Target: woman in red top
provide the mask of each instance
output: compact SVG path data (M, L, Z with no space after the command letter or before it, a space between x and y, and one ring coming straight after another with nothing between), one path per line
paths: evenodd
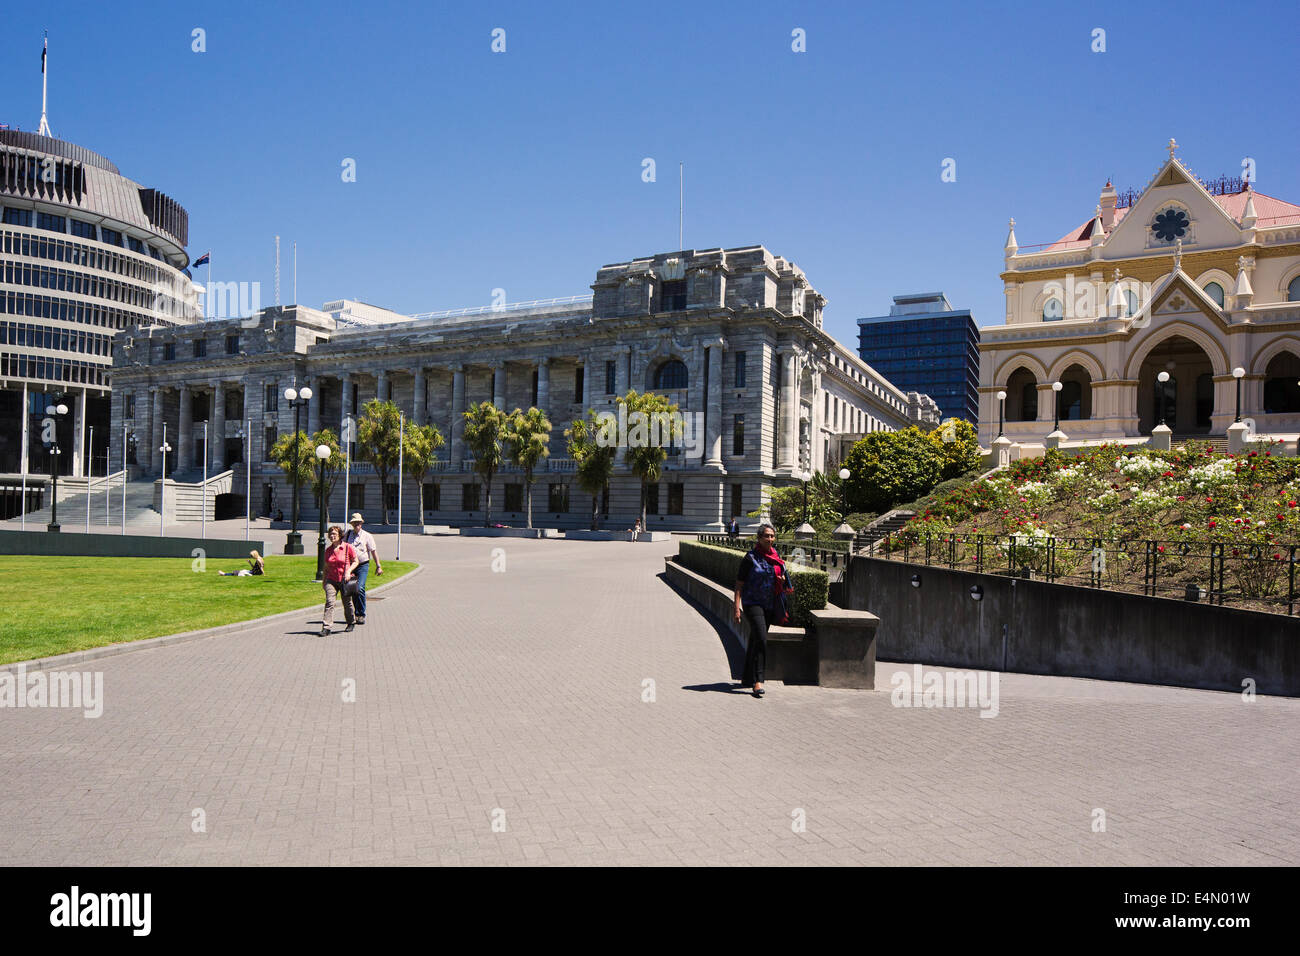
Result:
M325 599L321 636L330 636L336 597L341 596L347 625L345 629L349 633L355 629L353 599L344 591L344 583L352 577L359 563L359 557L354 547L344 542L342 528L336 525L327 530L328 540L325 551L324 587Z

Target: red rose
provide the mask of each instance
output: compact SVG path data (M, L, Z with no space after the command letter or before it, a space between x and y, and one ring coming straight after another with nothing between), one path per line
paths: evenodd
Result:
M1165 550L1164 546L1158 546L1157 550L1159 551L1157 552L1163 553Z
M1208 523L1208 527L1210 528L1214 528L1216 526L1217 522L1211 519Z

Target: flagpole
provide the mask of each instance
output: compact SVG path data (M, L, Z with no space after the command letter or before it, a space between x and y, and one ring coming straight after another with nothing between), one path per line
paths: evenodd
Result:
M206 299L210 301L212 297L211 270L211 254L209 250L208 254L207 271L207 286ZM208 301L205 301L204 315L207 316L207 311ZM216 318L214 305L212 318Z
M48 32L46 31L43 47L42 58L42 79L43 83L42 102L42 113L38 133L43 136L52 136L47 117L47 69L46 65L48 50Z

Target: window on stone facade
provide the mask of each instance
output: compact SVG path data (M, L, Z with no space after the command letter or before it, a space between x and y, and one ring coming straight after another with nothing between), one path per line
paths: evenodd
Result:
M238 334L231 334L226 336L225 343L226 354L231 355L237 355L240 349L240 338Z
M135 395L128 394L124 396L123 418L128 419L134 419L135 415Z
M270 461L270 453L278 438L277 427L274 425L269 425L264 427L264 448L263 461Z
M394 510L398 508L398 485L394 482L389 482L384 484L383 488L384 506L386 510Z
M654 387L659 390L676 389L684 389L688 387L688 373L686 365L681 360L673 359L663 363L656 372Z
M605 484L601 494L600 511L603 516L608 516L609 512L609 486Z
M365 497L365 492L366 486L364 482L358 482L349 484L349 507L354 511L362 511L366 508Z
M735 414L733 417L733 455L742 456L745 454L745 418L744 414Z
M175 343L169 342L163 344L163 360L170 361L175 359L176 355Z
M1063 314L1064 310L1062 301L1056 297L1051 297L1045 304L1042 311L1042 321L1054 321L1063 319Z
M1225 306L1225 295L1223 287L1218 282L1210 282L1205 286L1203 291L1221 308Z
M548 487L548 511L555 514L561 514L568 513L570 501L569 494L569 485L562 483L550 483Z
M537 407L538 403L539 389L539 370L533 369L531 376L531 393L530 406Z
M422 505L424 511L436 511L440 510L440 487L438 483L432 482L427 482L422 485Z
M664 281L661 285L661 311L681 311L686 309L687 297L687 283L686 279Z
M225 415L228 420L237 420L243 418L243 394L242 390L232 390L225 393Z
M742 351L735 352L735 388L746 388L746 353Z
M201 338L195 340L193 343L193 353L195 358L207 357L207 345L206 340Z
M575 371L574 405L583 403L584 379L585 368L579 365Z
M668 495L667 506L669 515L682 515L684 502L684 483L668 483Z
M1287 300L1293 302L1300 301L1300 276L1295 277L1287 286Z
M509 483L504 486L504 511L509 512L522 512L524 508L523 484L519 483Z
M744 516L743 499L743 484L735 483L730 486L730 513L732 517L739 517Z
M466 483L462 485L462 511L470 512L478 510L480 501L481 487L480 483Z
M605 363L605 394L612 395L616 393L616 362L608 360Z
M278 412L278 405L279 393L277 384L272 383L265 386L264 408L266 412Z
M655 483L647 486L646 491L646 510L647 514L659 515L659 484Z

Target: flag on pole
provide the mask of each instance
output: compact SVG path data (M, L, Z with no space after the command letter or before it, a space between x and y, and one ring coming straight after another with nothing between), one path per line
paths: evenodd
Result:
M210 264L210 251L205 253L191 264L191 268L206 264Z
M42 73L45 74L46 70L46 61L48 45L48 38L46 37L44 41L41 62Z

